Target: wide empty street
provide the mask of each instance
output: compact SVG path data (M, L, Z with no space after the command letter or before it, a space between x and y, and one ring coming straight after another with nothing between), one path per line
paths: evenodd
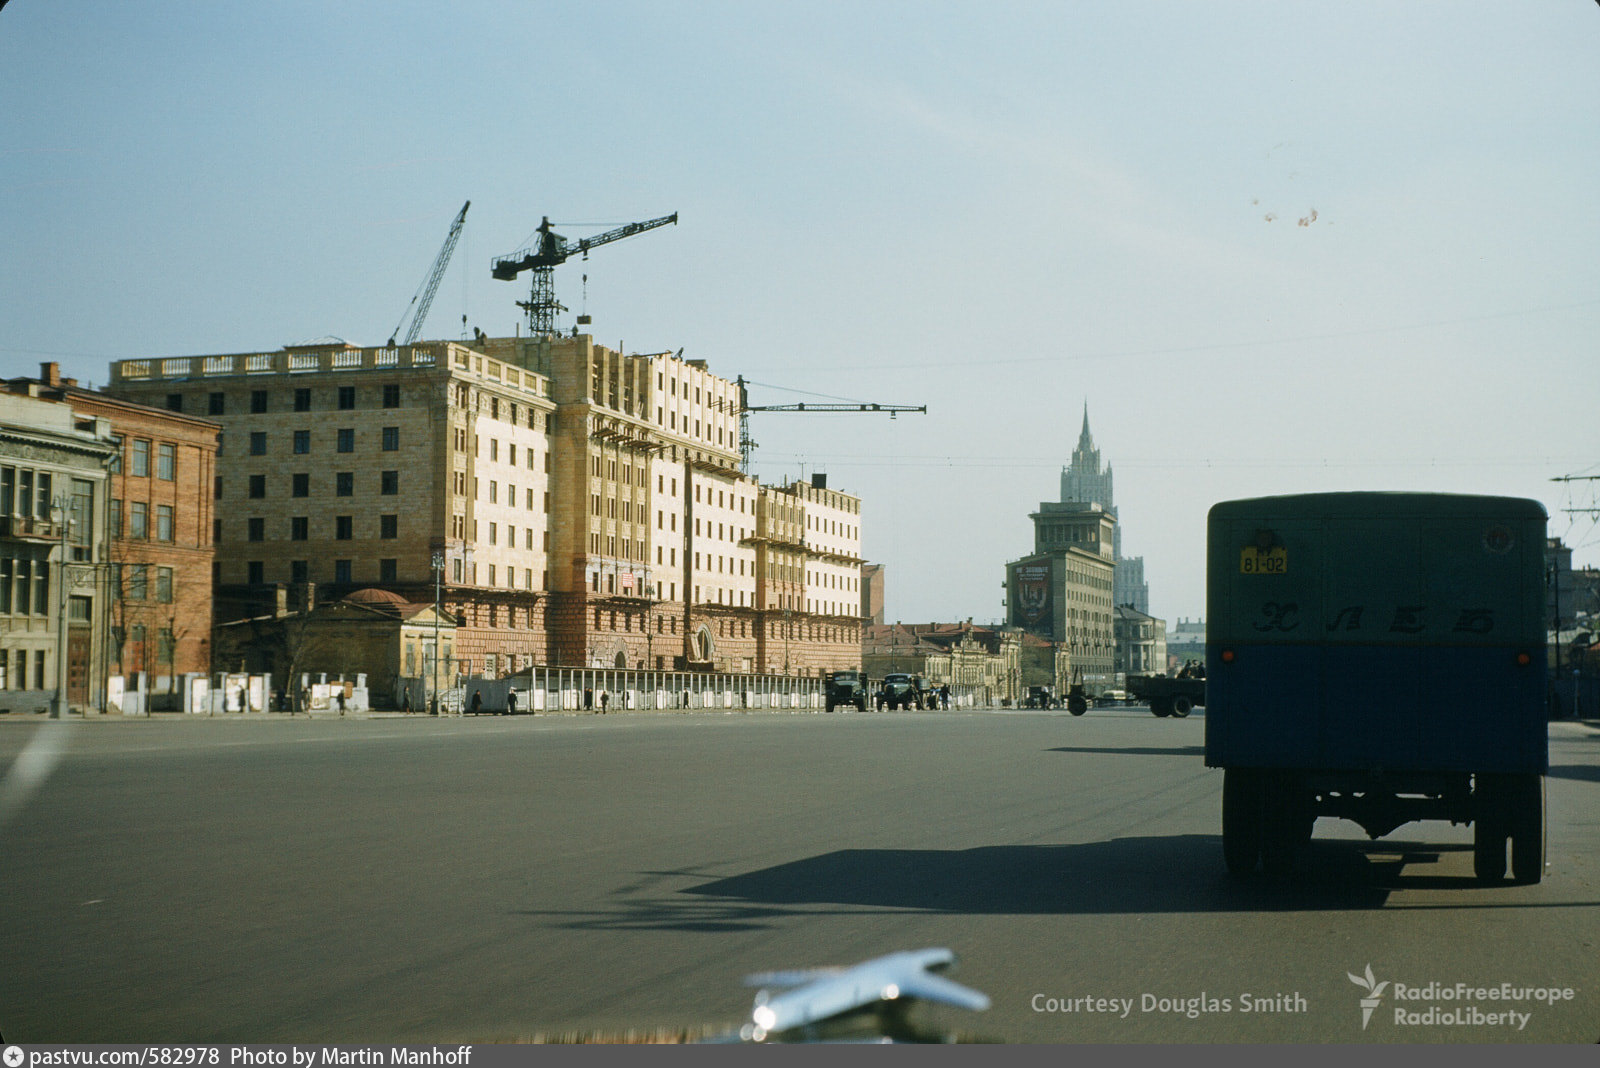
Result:
M1221 772L1203 766L1204 723L1120 708L1075 718L1063 712L648 714L322 720L248 719L0 723L0 946L0 1032L6 1041L490 1042L655 1029L736 1027L751 1011L749 972L850 963L898 950L946 946L959 956L951 977L991 996L987 1013L943 1010L930 1019L972 1037L1018 1042L1596 1042L1600 1019L1600 730L1581 723L1551 724L1547 874L1539 886L1481 886L1472 879L1471 828L1422 822L1370 843L1356 826L1323 819L1293 878L1237 881L1224 873L1220 841Z

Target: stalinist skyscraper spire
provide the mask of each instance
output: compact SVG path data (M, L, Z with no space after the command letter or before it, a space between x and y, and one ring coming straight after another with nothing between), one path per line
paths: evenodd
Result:
M1094 443L1089 424L1087 405L1085 400L1080 437L1069 464L1061 473L1061 502L1097 503L1106 511L1115 514L1112 471L1109 465L1102 468L1100 452Z
M1068 466L1063 469L1060 477L1061 501L1097 504L1119 521L1113 528L1113 555L1116 562L1115 604L1130 604L1141 612L1148 613L1148 586L1144 579L1143 557L1123 559L1121 548L1122 527L1115 504L1113 471L1109 464L1102 465L1101 452L1095 445L1090 428L1086 399L1080 436Z

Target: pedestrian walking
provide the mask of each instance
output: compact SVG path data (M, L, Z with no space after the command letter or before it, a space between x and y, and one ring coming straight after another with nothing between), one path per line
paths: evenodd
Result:
M409 684L402 688L402 713L410 713L412 709Z
M475 687L470 702L470 712L475 715L480 714L482 707L482 698L481 691Z
M517 712L517 691L513 688L509 688L507 695L507 713L514 716Z
M601 690L600 695L601 714L605 714L608 710L609 694L607 690Z
M249 712L247 688L241 684L238 693L239 712Z
M341 717L345 715L346 707L346 694L342 687L337 691L336 700L339 711Z
M593 710L593 692L591 688L585 688L583 692L583 706L585 710Z

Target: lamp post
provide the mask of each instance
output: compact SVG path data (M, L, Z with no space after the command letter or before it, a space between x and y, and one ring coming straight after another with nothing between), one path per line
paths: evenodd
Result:
M68 684L68 596L67 563L69 551L68 540L71 523L68 499L64 494L54 497L51 508L51 518L60 527L60 550L58 568L58 621L56 677L56 691L50 718L65 718L69 711L67 690Z
M430 715L439 715L438 698L438 672L442 649L440 643L440 599L442 575L445 567L445 554L441 551L434 551L431 561L435 581L434 614L434 637L432 663L432 687L430 703Z

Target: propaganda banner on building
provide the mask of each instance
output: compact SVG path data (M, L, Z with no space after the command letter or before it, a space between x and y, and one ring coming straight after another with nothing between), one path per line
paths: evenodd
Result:
M1013 592L1010 608L1010 623L1031 632L1048 635L1052 626L1052 592L1053 588L1052 559L1046 559L1013 564L1011 585Z

